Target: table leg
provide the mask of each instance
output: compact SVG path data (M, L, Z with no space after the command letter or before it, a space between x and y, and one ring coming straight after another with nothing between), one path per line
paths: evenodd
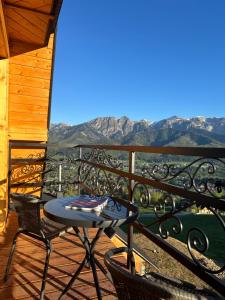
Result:
M89 240L88 236L88 232L86 228L82 228L84 233L83 236L80 231L76 226L74 229L84 246L86 251L86 254L82 262L79 267L75 273L72 277L60 296L59 299L60 300L64 299L65 294L66 294L73 284L85 265L91 267L93 275L96 291L98 299L101 300L102 298L96 269L96 265L99 267L102 272L106 275L107 273L105 269L103 267L97 260L94 255L94 249L98 240L102 234L103 230L102 228L99 228L95 236L91 242Z
M96 267L93 255L91 258L90 256L90 264L92 269L94 281L95 283L96 292L99 300L103 299L102 298L100 288L97 274Z
M103 266L94 256L95 265L97 265L97 266L101 271L107 278L109 281L113 283L113 281L111 275Z
M85 265L87 259L86 255L85 257L77 270L70 280L66 287L64 289L61 295L60 294L59 300L65 299L64 298L65 295L72 285L77 277L78 276Z

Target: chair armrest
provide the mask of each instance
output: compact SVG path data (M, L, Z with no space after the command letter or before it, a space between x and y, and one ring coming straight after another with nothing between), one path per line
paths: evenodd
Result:
M127 255L127 262L129 258L130 264L129 268L132 274L136 274L135 267L135 261L134 256L132 251L129 251L128 247L118 247L120 248L115 248L110 250L105 253L105 258L106 265L112 263L113 263L112 255L113 256L119 254L126 253ZM128 265L127 266L128 268Z
M11 193L10 196L12 200L15 200L19 202L23 202L26 201L30 203L37 204L43 204L47 202L48 201L40 199L40 197L34 195L19 193Z

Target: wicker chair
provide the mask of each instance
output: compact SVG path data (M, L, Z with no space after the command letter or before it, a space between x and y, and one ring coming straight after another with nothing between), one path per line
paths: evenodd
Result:
M221 299L215 294L208 290L204 289L198 289L193 285L179 280L175 280L153 272L145 276L135 275L130 272L126 268L121 266L112 256L123 253L124 252L128 253L128 249L124 247L110 250L105 254L105 264L111 274L112 278L117 294L119 300L155 300L168 299L179 300L183 299L202 300L210 300Z
M46 254L45 263L42 280L42 284L40 294L40 299L44 299L44 295L45 287L50 255L52 250L51 245L51 240L63 234L67 231L73 228L69 228L62 224L54 222L45 217L41 218L40 213L40 206L44 204L47 200L42 200L35 196L26 194L19 194L15 193L10 195L14 205L16 211L18 216L19 227L14 237L5 272L4 281L7 281L10 267L15 249L16 245L17 237L21 234L23 234L44 242L46 246Z

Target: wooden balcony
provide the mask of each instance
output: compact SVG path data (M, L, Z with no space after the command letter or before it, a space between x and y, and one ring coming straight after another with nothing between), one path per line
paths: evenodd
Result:
M1 279L0 286L0 299L38 299L40 290L45 257L45 253L44 244L26 236L21 235L18 239L17 246L13 260L9 278L5 284L2 280L6 264L13 237L17 228L17 219L16 214L12 212L10 214L5 232L0 234L0 275ZM85 251L79 239L71 234L66 234L65 236L57 238L53 240L53 251L50 260L50 264L46 288L46 294L45 299L57 299L72 275L79 265L83 258ZM97 299L92 273L88 268L79 276L72 289L68 293L66 299ZM103 298L110 299L117 299L113 285L103 275L99 270L98 275L102 292ZM103 262L104 253L109 249L115 247L108 237L103 235L99 241L96 248L96 254L99 260ZM89 230L90 236L94 235L95 229Z
M224 296L225 282L223 278L224 268L224 253L216 250L223 249L224 244L225 204L224 200L225 190L224 173L225 175L224 148L169 148L105 145L81 145L62 151L57 155L48 147L48 152L43 150L49 145L34 143L21 143L15 142L10 144L9 186L10 192L26 192L30 194L37 194L42 190L42 197L47 192L56 197L59 192L68 195L79 193L84 193L118 195L131 202L133 194L135 203L140 209L140 218L129 228L128 235L122 240L133 246L133 239L137 233L155 245L184 267L210 288ZM39 294L45 254L43 245L26 238L20 238L12 269L12 273L7 284L1 284L0 291L0 299L8 299L37 298ZM51 258L46 291L46 299L57 299L71 275L82 260L85 252L79 240L67 234L68 236L54 240L54 252ZM96 293L91 272L87 268L79 278L70 292L67 299L96 299ZM3 274L6 263L7 256L17 224L14 213L10 214L5 234L2 232L0 254ZM102 261L104 254L108 249L122 246L114 241L114 245L107 236L103 236L97 246L97 254ZM116 299L114 287L98 271L103 295L109 299ZM138 153L155 154L154 161L147 161L144 166L140 165L132 153ZM142 250L147 249L142 243L138 243L142 252L137 250L144 262L155 261L155 257L148 257L148 253ZM180 250L171 243L170 237L178 239L187 251ZM161 193L162 198L155 203L151 204L151 194ZM177 279L192 281L192 277L187 280L182 271ZM114 151L129 154L120 159ZM184 217L187 212L191 216L192 221L186 222ZM178 155L184 157L180 164L175 160ZM176 157L167 162L168 155ZM19 157L16 151L25 155ZM181 240L183 234L186 240ZM158 252L153 247L154 253ZM212 225L206 227L206 223ZM157 155L161 155L158 160ZM162 155L166 155L162 160ZM94 231L89 232L94 235ZM177 273L172 276L177 277Z

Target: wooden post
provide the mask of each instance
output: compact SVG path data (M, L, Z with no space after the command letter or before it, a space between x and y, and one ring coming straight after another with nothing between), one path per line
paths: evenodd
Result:
M0 60L0 233L4 228L5 222L7 214L7 188L8 154L8 74L8 60L7 59L3 60Z

